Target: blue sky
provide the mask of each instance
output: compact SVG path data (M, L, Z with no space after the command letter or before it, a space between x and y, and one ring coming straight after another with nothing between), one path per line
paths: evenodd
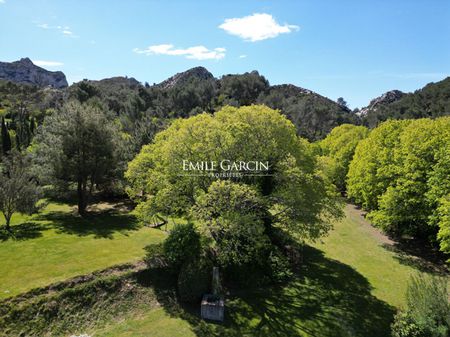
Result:
M0 61L13 61L27 56L49 70L63 70L70 83L85 78L94 79L128 75L142 82L157 83L178 72L201 65L211 71L215 76L257 70L273 84L290 83L313 90L332 99L343 96L352 108L366 106L369 100L391 89L413 91L430 82L438 81L450 75L450 0L368 0L216 1L146 1L142 0L78 1L49 0L43 1L0 0Z

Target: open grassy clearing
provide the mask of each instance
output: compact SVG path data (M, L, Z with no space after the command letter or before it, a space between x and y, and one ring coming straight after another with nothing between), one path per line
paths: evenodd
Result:
M346 217L335 224L334 230L320 243L304 247L304 263L293 279L285 285L259 289L249 289L231 293L227 298L226 321L222 326L200 320L198 307L181 307L177 304L174 281L163 277L160 273L141 273L132 283L134 288L129 288L129 280L123 283L122 289L131 290L134 297L118 295L113 291L110 296L98 295L101 300L98 305L87 305L84 314L94 319L84 327L56 335L69 336L73 333L88 333L94 337L150 336L305 336L322 337L357 336L372 337L389 336L390 325L396 308L404 303L404 293L409 276L424 268L421 260L392 250L394 243L369 225L354 206L348 205L345 211ZM63 204L50 204L42 214L26 219L27 223L41 226L31 237L24 237L17 240L5 239L0 244L0 255L12 260L5 264L11 272L0 275L2 290L6 283L17 293L76 275L83 274L115 264L138 259L144 254L142 249L146 244L163 239L165 234L160 231L138 226L132 215L99 206L101 214L89 220L83 220L72 215L70 206ZM117 313L110 317L103 312L113 304L117 306ZM73 316L68 324L56 321L55 326L76 326ZM25 220L16 217L15 224ZM37 250L41 255L32 253Z
M368 223L353 205L348 205L345 210L346 217L335 224L334 230L322 241L304 249L305 263L295 278L285 286L242 291L231 295L227 301L225 325L206 324L198 318L198 308L174 309L168 298L161 297L157 299L163 304L163 308L128 318L97 331L90 331L94 336L111 337L156 335L157 336L178 336L172 330L174 325L179 327L184 336L211 336L215 335L234 336L307 336L319 337L360 336L369 337L389 336L391 323L396 309L404 304L404 296L409 275L422 271L424 261L392 249L395 244ZM168 325L167 333L164 328L156 331L155 327ZM187 329L186 322L190 324L191 330Z
M333 232L327 237L323 238L321 243L316 243L315 247L323 251L327 257L337 260L352 267L369 281L373 294L378 298L398 308L404 304L406 287L410 275L421 272L426 262L395 250L395 243L385 236L375 228L371 226L369 222L361 216L361 212L354 205L347 205L345 210L346 216L343 220L336 223Z
M0 298L13 296L37 287L40 287L78 275L85 274L114 265L134 261L143 257L144 253L143 247L149 244L161 241L165 236L165 232L140 226L133 215L123 211L120 207L116 208L109 207L99 210L97 214L89 216L84 219L73 214L73 206L61 203L50 203L41 213L30 217L25 217L19 214L14 215L12 221L15 238L8 237L4 231L0 231L0 259L1 263L0 284ZM4 223L4 219L0 217L0 224Z

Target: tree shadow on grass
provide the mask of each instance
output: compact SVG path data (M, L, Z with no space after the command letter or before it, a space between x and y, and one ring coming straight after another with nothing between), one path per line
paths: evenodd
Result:
M382 247L390 252L394 253L394 258L401 264L412 267L419 271L442 276L449 274L449 270L446 264L447 257L441 252L434 249L429 244L422 242L415 242L412 240L399 240L392 244L383 244Z
M128 235L130 231L138 230L142 226L138 224L136 217L130 214L124 214L115 210L107 210L102 212L98 212L81 217L77 215L65 212L56 211L42 214L35 218L37 219L35 220L44 221L54 228L55 228L58 233L62 233L81 236L85 236L92 235L96 238L107 238L112 239L114 233L119 233L123 235Z
M323 337L383 337L390 336L390 326L396 309L371 295L371 287L366 278L349 266L325 257L321 251L311 247L305 247L305 264L290 282L282 286L270 286L253 289L234 291L226 298L226 307L225 322L221 324L208 323L200 319L199 314L200 310L199 306L180 306L176 298L174 280L163 276L162 271L146 270L138 278L142 285L154 286L158 300L170 315L187 320L192 326L193 330L198 337L221 336L254 336L269 337L300 336Z
M42 231L47 230L49 226L33 222L26 222L21 224L11 226L11 230L9 231L4 228L0 228L0 241L15 240L19 241L31 239L38 238L42 236Z

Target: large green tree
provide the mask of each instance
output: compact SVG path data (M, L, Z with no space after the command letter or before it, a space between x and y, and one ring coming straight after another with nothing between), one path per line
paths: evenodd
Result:
M48 182L62 183L66 186L72 184L76 185L78 201L78 210L80 214L84 214L90 197L97 186L112 181L120 164L120 152L121 148L120 136L118 128L101 108L95 105L81 104L73 101L65 104L62 108L46 118L36 137L36 142L34 150L36 164L41 170L45 178L49 178Z
M327 184L317 167L310 145L304 140L297 137L294 125L285 117L278 112L264 106L250 106L241 108L225 107L214 115L202 114L186 119L178 119L167 129L159 133L152 144L143 147L141 151L129 165L126 174L129 184L128 193L138 204L139 217L144 221L156 214L187 214L195 204L198 197L207 190L217 178L206 175L189 174L183 170L183 162L216 161L228 160L239 161L258 161L270 163L269 171L262 175L237 177L228 177L224 179L251 186L266 202L267 208L273 215L271 225L281 227L292 234L305 238L315 239L326 233L330 226L329 218L339 216L341 212L336 195L331 185Z
M209 187L207 193L202 193L198 197L192 212L200 222L207 235L213 240L212 248L218 260L222 266L235 265L242 265L259 259L264 248L268 246L269 240L266 232L264 223L268 221L268 215L263 201L258 192L248 185L227 181L219 180L213 182Z

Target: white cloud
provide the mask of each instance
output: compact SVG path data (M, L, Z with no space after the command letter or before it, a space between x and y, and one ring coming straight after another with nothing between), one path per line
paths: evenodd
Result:
M71 30L69 26L63 26L59 25L55 26L52 26L46 23L37 23L35 22L37 27L48 30L56 30L60 32L65 36L74 38L78 38L79 36L74 34Z
M38 66L45 67L58 67L63 65L63 63L61 62L54 61L36 60L32 60L33 63Z
M299 30L299 26L286 24L282 25L278 24L272 16L272 15L264 13L257 13L240 18L236 18L226 19L219 27L231 35L235 35L245 40L253 42L276 37L281 34L290 33Z
M240 55L239 58L242 58L240 59L245 58L248 56L244 54Z
M183 56L189 59L203 60L214 59L218 60L224 58L226 50L225 48L216 48L211 50L202 45L190 47L185 49L175 49L173 44L162 44L160 45L156 45L150 46L144 49L134 48L133 51L138 54L153 55L164 55L179 56Z
M4 0L0 0L0 4L3 4L7 1Z

